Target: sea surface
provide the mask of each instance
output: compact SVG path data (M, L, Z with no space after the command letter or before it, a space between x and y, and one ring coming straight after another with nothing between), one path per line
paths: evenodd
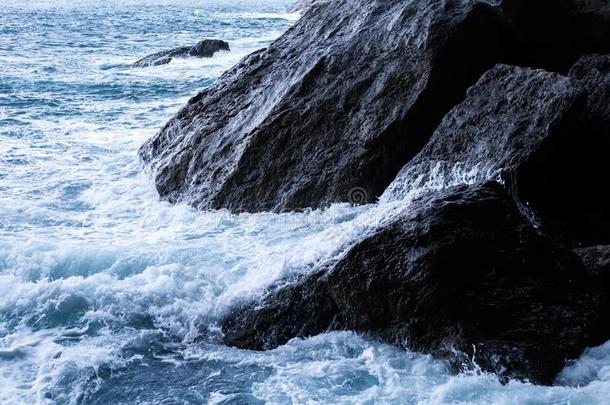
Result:
M10 0L0 5L0 404L10 404L494 404L610 404L610 343L590 350L579 360L568 365L552 388L514 381L502 386L494 376L474 370L456 373L442 360L385 345L350 332L331 333L292 342L271 352L256 352L233 349L219 344L218 320L233 306L259 298L271 284L308 271L321 261L335 257L395 208L388 203L359 207L338 204L326 210L277 215L268 213L235 215L225 211L202 212L159 200L151 178L138 161L137 150L197 91L212 84L216 78L250 52L269 44L296 21L299 15L287 13L288 0L186 0L126 1ZM233 50L208 59L176 59L167 65L142 69L126 68L129 63L155 51L194 44L207 37L227 40Z

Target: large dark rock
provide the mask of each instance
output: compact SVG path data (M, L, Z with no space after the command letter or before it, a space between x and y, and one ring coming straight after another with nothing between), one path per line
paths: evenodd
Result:
M170 63L173 58L182 58L191 57L208 58L213 57L215 53L222 50L229 51L230 49L229 45L226 41L211 39L206 39L193 46L180 47L165 51L158 52L147 56L137 61L130 66L133 67L144 67L157 66Z
M555 217L541 204L552 187L541 183L563 181L547 177L552 172L564 173L568 148L587 137L587 131L579 126L585 119L598 122L594 106L602 107L591 89L584 80L528 68L499 65L489 71L469 90L466 99L447 114L426 147L404 167L384 196L384 200L400 200L406 205L402 215L389 217L378 231L348 251L339 261L268 295L261 302L235 312L225 323L226 343L256 349L271 348L297 336L307 336L333 329L349 329L366 332L389 342L447 357L457 364L474 355L479 365L506 377L521 377L548 384L569 358L576 358L585 347L601 343L610 336L608 290L598 274L583 267L584 255L560 244L562 233L570 233L570 221ZM579 196L587 201L602 192L590 191ZM567 229L558 229L546 225L550 218ZM586 155L573 160L578 167L585 163ZM540 230L552 229L551 238L544 235ZM409 206L413 196L424 195ZM606 170L598 177L608 178Z
M607 9L600 1L576 0L450 0L446 1L358 0L335 0L312 5L296 25L267 49L252 54L227 73L213 86L200 93L152 139L142 147L140 155L154 170L157 188L161 196L171 201L184 201L201 208L230 208L236 211L280 210L324 206L332 202L348 201L353 187L365 188L370 202L381 194L403 165L419 151L447 111L464 97L465 90L486 70L498 62L529 65L557 70L566 69L584 52L610 50Z
M236 211L276 210L323 206L336 201L346 201L352 188L356 186L367 189L370 201L382 192L405 162L419 150L445 112L462 97L466 87L497 60L502 52L503 25L498 9L484 3L469 1L403 1L338 0L314 5L297 24L267 49L252 54L197 96L152 139L141 148L141 157L155 169L158 193L171 201L186 201L200 208L230 208Z
M604 294L588 276L577 256L537 233L519 211L508 193L496 183L467 188L463 186L417 200L408 212L354 247L336 264L329 269L306 277L269 295L260 302L237 311L226 320L223 326L226 344L253 349L269 349L285 343L291 338L311 336L325 331L346 329L366 332L385 341L448 358L459 367L473 357L483 369L494 371L503 377L527 378L537 382L550 383L567 359L577 357L585 347L603 342L604 335L600 329Z

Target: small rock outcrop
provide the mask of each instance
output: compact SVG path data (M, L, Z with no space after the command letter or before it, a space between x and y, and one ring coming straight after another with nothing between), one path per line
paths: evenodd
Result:
M571 250L574 238L567 245L555 227L561 221L568 230L571 222L553 216L541 202L546 201L545 193L563 178L549 180L547 173L564 171L567 147L591 138L588 130L599 125L604 76L584 59L580 79L539 70L500 65L490 70L469 90L466 99L447 114L426 147L403 168L384 196L384 200L408 200L415 190L424 195L397 217L391 217L377 232L349 250L339 261L268 295L260 302L229 315L224 325L226 344L265 350L295 337L304 337L335 329L349 329L365 332L389 342L446 357L459 366L473 356L479 366L507 378L522 378L549 384L569 359L577 357L587 346L603 343L610 335L610 310L604 273L597 269L605 267L606 254L596 250ZM583 176L590 176L585 155L574 157L571 169ZM580 195L593 205L604 190ZM582 152L594 153L599 144L585 142ZM607 169L597 177L608 182ZM608 210L597 219L608 221ZM547 227L549 217L555 225Z
M147 56L137 61L129 66L142 68L144 67L157 66L170 63L175 58L182 58L191 57L208 58L213 57L215 53L222 50L226 51L230 51L229 45L226 41L211 39L206 39L193 46L180 47L170 50L158 52Z

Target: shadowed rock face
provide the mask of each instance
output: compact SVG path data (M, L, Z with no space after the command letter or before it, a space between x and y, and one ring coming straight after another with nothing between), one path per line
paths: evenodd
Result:
M549 143L520 173L521 189L524 200L528 201L544 227L545 231L554 235L569 245L577 247L599 244L610 244L610 200L607 192L610 188L610 162L607 157L607 152L610 148L610 56L592 55L581 58L570 72L570 76L586 89L588 95L584 106L573 120L564 125L554 142Z
M584 57L574 66L568 77L542 71L504 66L499 66L487 72L469 92L465 101L453 109L442 121L429 143L400 173L384 194L383 200L399 199L410 189L441 181L447 184L457 181L478 182L500 177L518 196L521 208L548 234L569 245L576 247L610 242L610 202L605 192L610 188L610 164L605 156L610 147L610 56L593 55Z
M382 198L386 201L400 199L412 189L424 187L429 183L448 185L461 179L467 182L482 182L502 177L509 179L567 123L578 114L586 97L586 90L572 79L555 73L512 66L498 65L484 74L476 84L468 90L466 99L449 112L435 131L430 141L415 158L402 168L396 178L386 190Z
M512 34L519 46L519 65L542 67L555 71L566 72L580 56L593 53L605 53L610 52L610 8L607 0L502 0L501 4L504 15L510 22Z
M130 66L133 67L145 67L156 66L170 63L173 58L200 57L199 58L207 57L206 58L212 57L217 52L222 50L229 51L230 48L228 43L220 40L206 39L193 46L181 47L170 50L158 52L147 56L137 61Z
M598 344L610 338L607 272L595 270L606 266L603 248L573 252L556 241L558 223L573 237L586 235L571 232L571 218L558 218L542 204L551 185L546 173L563 170L566 147L589 137L588 129L602 126L606 105L598 98L606 96L598 63L583 58L577 79L533 69L499 65L485 74L461 102L443 120L426 147L403 168L384 196L384 200L407 200L412 190L430 189L427 196L412 203L399 217L388 217L388 223L347 252L339 262L267 295L260 303L236 311L224 322L226 344L264 350L284 343L291 338L308 336L335 329L352 329L417 350L445 356L459 366L476 351L477 364L504 377L518 377L549 384L568 359L577 357L585 347ZM582 175L587 176L586 154L569 163ZM603 191L591 191L580 196L594 204ZM599 220L608 220L608 211L597 213ZM595 153L596 143L586 143L590 153ZM607 170L598 178L607 180ZM550 238L539 231L550 230ZM463 182L471 185L452 186Z
M610 245L597 245L584 248L575 249L575 251L581 258L586 267L591 271L594 276L600 277L606 280L607 286L610 286Z
M162 197L171 201L184 201L200 208L228 208L238 211L282 210L325 206L332 202L347 201L353 187L365 188L370 202L382 193L398 172L424 145L444 114L464 97L465 90L478 79L483 72L499 62L545 67L554 70L566 69L584 52L610 50L607 13L600 2L579 0L561 1L528 0L478 1L471 0L425 1L379 0L336 0L313 5L296 25L267 49L252 54L227 73L213 86L200 93L152 139L141 148L141 157L154 170L157 189ZM546 12L549 18L531 18ZM568 35L571 39L564 44L561 40Z

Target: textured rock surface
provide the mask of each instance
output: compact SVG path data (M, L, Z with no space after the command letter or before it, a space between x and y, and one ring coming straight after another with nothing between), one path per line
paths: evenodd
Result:
M222 50L229 51L230 49L229 44L225 41L210 39L206 39L193 46L181 47L170 50L158 52L147 56L137 61L130 66L135 67L145 67L156 66L170 63L173 58L188 57L212 57L217 52Z
M268 349L284 343L296 336L309 336L333 329L347 329L367 332L386 341L405 345L409 348L447 357L459 366L467 358L456 355L454 349L472 356L474 345L478 365L506 377L524 377L548 384L565 363L565 359L576 357L586 346L603 342L599 328L604 295L588 277L577 257L534 231L499 184L470 188L462 187L416 201L407 214L357 245L331 269L308 277L269 296L260 303L235 313L224 325L225 343L255 349Z
M330 0L296 0L288 9L289 12L305 12L311 7L316 4L328 1Z
M569 75L579 80L587 88L589 95L586 107L583 111L581 119L582 123L587 123L590 129L601 135L609 136L607 131L610 127L610 99L610 55L588 55L581 58L572 68Z
M353 187L365 188L371 201L381 194L403 165L411 159L425 143L444 114L463 98L465 90L486 70L499 61L565 70L583 53L610 49L606 6L600 1L570 0L488 0L409 1L389 0L335 0L313 5L297 24L267 49L254 53L226 74L212 87L203 91L142 148L141 157L155 172L157 188L161 196L171 201L184 201L201 208L230 208L236 211L280 210L323 206L333 202L348 200Z
M608 281L610 281L610 245L598 245L589 247L576 249L575 251L581 258L586 268L595 276L599 276Z

